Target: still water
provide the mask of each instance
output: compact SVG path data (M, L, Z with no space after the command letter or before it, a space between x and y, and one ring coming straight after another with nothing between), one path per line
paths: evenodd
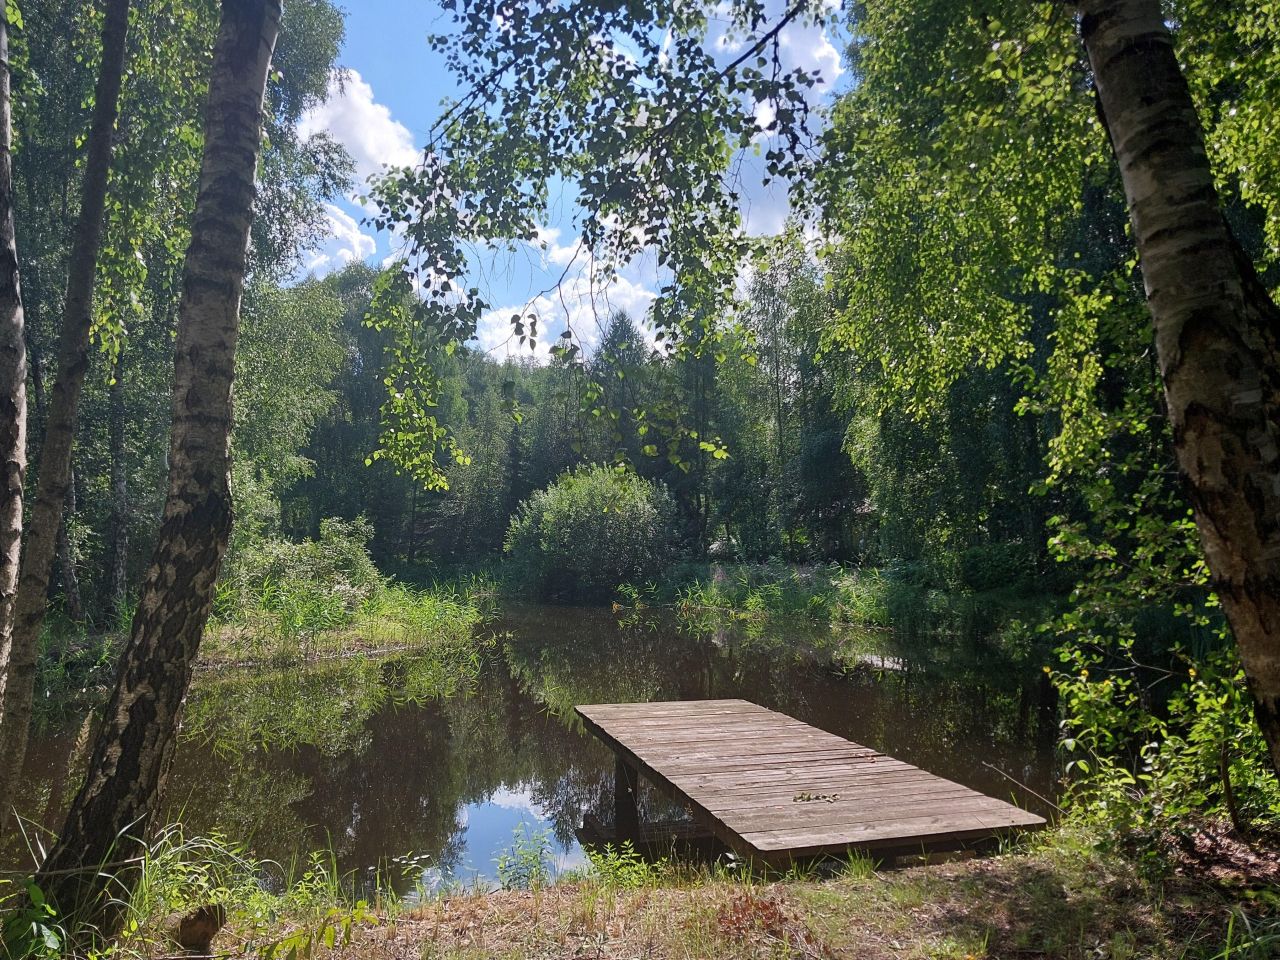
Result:
M411 656L329 662L300 668L200 674L190 696L184 731L166 801L168 822L181 821L191 833L213 833L243 842L259 857L287 863L315 849L330 848L342 870L366 876L378 869L430 883L483 883L495 877L495 860L522 834L545 833L556 865L562 871L584 862L575 834L585 811L611 809L613 757L573 719L574 703L744 697L972 787L1045 813L1045 804L1014 781L1045 797L1053 796L1053 712L1036 658L1014 663L981 641L937 638L910 648L889 634L857 639L862 657L833 660L831 631L794 623L727 627L715 621L694 627L661 610L626 620L603 608L510 607L483 628L484 652L463 682L430 659ZM83 723L69 722L33 742L20 808L33 823L55 828L83 762ZM661 798L642 795L642 811L660 806Z

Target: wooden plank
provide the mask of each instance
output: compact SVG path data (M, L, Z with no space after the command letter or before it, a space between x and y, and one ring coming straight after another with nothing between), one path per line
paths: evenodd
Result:
M689 720L696 717L708 724L725 725L795 726L813 729L810 725L785 715L754 711L733 707L725 707L696 712L680 711L651 714L632 713L626 714L614 714L589 708L587 714L598 720L606 721L613 725L621 725L656 728L687 725Z
M753 811L777 806L785 809L787 803L797 806L802 804L794 798L806 793L813 795L834 794L840 798L838 802L882 801L893 798L946 797L981 796L974 791L952 783L922 780L912 789L905 789L898 783L879 785L873 789L846 785L832 784L816 789L797 789L793 787L762 792L749 791L736 794L706 794L693 791L691 798L726 812L738 810Z
M674 758L708 758L716 760L728 757L741 758L755 755L785 753L806 754L824 752L848 759L859 759L875 762L877 755L855 746L812 737L781 737L771 734L761 733L708 740L683 739L679 740L624 738L626 745L634 752Z
M654 745L735 743L762 740L797 743L838 743L838 739L819 731L807 731L802 728L794 730L781 730L761 724L727 729L716 725L703 730L690 730L687 725L672 728L668 731L657 732L643 731L626 728L616 731L616 735L622 737L632 746ZM875 751L846 742L846 745L852 746L871 755L878 755Z
M970 835L974 832L1028 825L1017 818L974 813L964 816L917 816L842 826L837 830L803 828L745 833L742 838L763 851L771 851L889 841L899 842L908 841L934 842L958 834Z
M667 750L655 748L631 749L636 755L661 761L664 769L673 773L702 771L713 765L721 772L750 766L766 771L775 765L791 763L806 764L813 761L856 760L858 756L838 747L799 744L789 745L784 742L746 742L730 750L710 751L678 747Z
M595 704L577 708L587 728L617 754L620 771L637 769L736 850L776 861L857 847L907 849L990 838L1016 828L1043 825L1043 820L1016 807L742 699L631 704ZM802 794L831 795L832 800L796 801Z
M930 779L930 774L914 769L886 769L861 771L846 765L830 764L819 773L791 764L784 770L772 770L756 766L729 769L728 774L711 777L694 773L672 773L671 780L683 786L709 792L737 793L746 790L810 785L820 787L825 783L835 781L857 782L868 786L882 782ZM732 779L733 774L741 774L741 780Z
M857 760L857 756L838 749L824 748L803 749L774 748L759 752L748 750L731 754L714 752L676 753L666 754L659 752L655 756L662 761L663 769L672 774L695 774L713 765L719 772L752 769L766 772L775 766L794 766L802 768L810 763ZM634 751L638 757L644 754Z
M695 772L681 776L681 782L710 789L726 789L733 790L801 782L819 783L837 779L870 783L878 780L923 778L936 779L933 775L912 766L894 762L873 764L859 761L838 760L818 762L811 764L788 764L783 766L733 769L713 773Z
M607 720L647 719L677 717L760 716L762 709L743 701L703 701L704 706L691 706L677 702L653 704L589 705L577 709L581 715Z
M687 775L693 778L700 778L708 782L723 781L738 783L751 783L753 777L774 780L801 774L816 776L834 775L840 772L863 776L878 776L891 773L924 773L920 769L899 761L877 757L839 756L830 759L802 758L796 762L767 765L754 764L759 768L753 775L748 768L753 764L738 762L734 757L715 767L698 769Z
M859 804L844 802L831 803L819 802L790 804L790 808L770 807L751 812L740 812L732 821L735 829L744 835L777 829L779 824L786 824L788 829L821 828L839 829L888 821L930 816L944 819L964 815L998 814L997 802L977 793L966 797L953 797L941 802L936 797L891 802L881 798L877 803Z
M758 770L754 774L747 770L736 773L732 772L728 766L697 771L687 775L689 779L709 783L724 781L749 785L755 778L767 781L777 781L802 775L812 777L835 776L843 774L868 777L902 773L925 773L918 768L902 762L881 757L855 757L840 757L834 760L812 761L805 763L783 764Z

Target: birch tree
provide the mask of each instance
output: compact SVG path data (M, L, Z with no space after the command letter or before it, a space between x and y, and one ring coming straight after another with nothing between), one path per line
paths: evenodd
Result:
M1097 94L1122 178L1155 334L1155 344L1176 451L1214 586L1232 628L1274 767L1280 772L1280 311L1224 219L1197 109L1181 69L1159 0L1086 0L1079 4L1080 32L1092 67Z
M136 870L128 866L108 872L96 869L101 863L130 861L141 850L155 814L176 743L181 708L211 604L232 521L230 481L231 392L248 242L256 190L254 177L261 141L264 93L281 14L279 0L224 0L206 107L203 160L190 241L184 267L174 366L168 490L161 526L121 662L116 687L105 710L84 783L72 804L63 828L35 880L59 915L102 938L114 935L122 918L121 901L137 880Z
M47 606L48 585L72 479L71 460L79 402L89 362L89 346L98 258L102 243L103 223L119 99L124 69L130 0L110 0L106 7L102 35L102 51L88 140L80 208L71 249L56 378L52 390L38 472L37 488L29 519L13 616L12 636L3 670L6 677L0 714L0 771L19 771L25 758L31 715L40 632ZM6 816L16 777L6 775L0 782L0 821Z
M0 478L0 526L0 717L4 698L12 637L13 609L18 577L23 511L23 492L26 468L26 389L27 367L23 309L13 205L12 137L9 36L10 4L0 4L0 461L2 472ZM0 786L0 826L7 815L6 789Z

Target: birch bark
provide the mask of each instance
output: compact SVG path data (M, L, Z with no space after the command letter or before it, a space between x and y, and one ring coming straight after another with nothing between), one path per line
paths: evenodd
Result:
M161 526L122 659L115 690L105 710L84 783L73 802L59 837L35 880L60 916L100 938L118 933L122 905L138 879L133 868L97 870L98 864L128 861L140 852L159 804L177 738L181 708L212 603L215 584L232 523L230 476L231 392L247 249L255 195L254 177L260 144L266 80L281 16L281 0L224 0L206 107L204 154L190 243L185 260L175 351L168 491Z
M1216 592L1232 628L1273 764L1280 772L1280 313L1223 218L1194 101L1180 68L1159 0L1079 0L1080 28L1123 182L1155 332L1156 346L1175 446Z

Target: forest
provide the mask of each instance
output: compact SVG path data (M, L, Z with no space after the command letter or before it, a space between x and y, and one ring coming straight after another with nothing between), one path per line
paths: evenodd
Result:
M0 19L0 811L0 956L378 956L1263 958L1280 954L1280 6L1278 0L557 0L392 0L344 9L333 0L5 0ZM579 705L747 700L1046 819L1048 827L946 855L878 856L868 844L775 870L730 844L708 858L622 835L622 767L574 711ZM703 826L689 797L630 787L653 822ZM587 837L600 811L614 811L617 845ZM794 789L794 804L856 800Z

